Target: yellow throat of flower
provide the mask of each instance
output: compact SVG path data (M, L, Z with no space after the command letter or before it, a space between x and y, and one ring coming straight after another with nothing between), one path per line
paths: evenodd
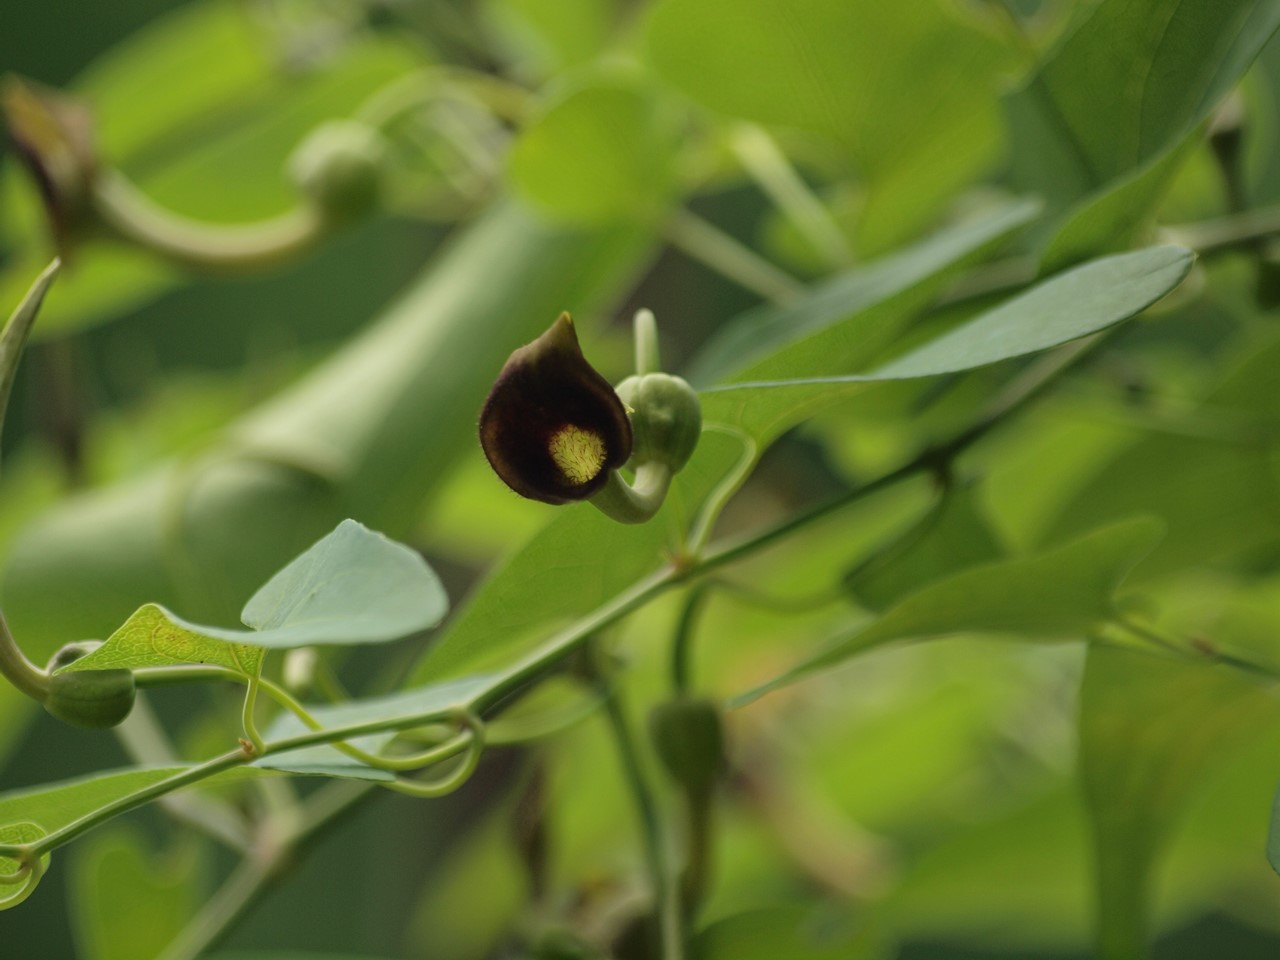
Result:
M552 435L548 444L549 453L559 470L570 483L580 485L587 483L598 475L606 459L606 451L603 439L597 434L571 424L560 428Z

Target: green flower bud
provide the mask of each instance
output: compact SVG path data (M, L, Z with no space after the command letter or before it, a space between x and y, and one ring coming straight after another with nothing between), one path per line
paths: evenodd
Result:
M0 109L17 153L37 183L54 241L65 258L76 229L84 225L91 214L90 193L98 166L89 109L83 104L59 93L11 76L0 92Z
M136 694L133 672L126 669L110 669L56 672L101 646L96 640L64 645L49 662L50 684L45 706L48 712L59 719L76 726L98 729L112 727L123 721L132 710Z
M357 121L345 120L325 123L313 131L296 149L288 161L289 172L296 187L330 219L346 222L367 215L379 203L387 151L386 140L376 128Z
M632 453L632 429L622 402L608 382L588 364L581 351L570 315L564 312L539 339L513 352L500 372L481 413L478 435L485 455L498 476L519 495L553 505L588 499L603 487L610 472L624 465Z
M637 465L648 462L664 463L674 474L683 468L692 455L699 441L702 424L700 401L695 390L683 378L663 373L652 373L628 377L617 386L617 394L630 409L633 435L632 461Z
M711 792L726 767L724 734L719 706L711 699L685 696L655 706L649 717L650 734L659 759L671 777L691 795L704 797Z

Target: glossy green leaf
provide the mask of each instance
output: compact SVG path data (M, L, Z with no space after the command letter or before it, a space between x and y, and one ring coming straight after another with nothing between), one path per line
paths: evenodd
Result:
M516 190L542 211L561 221L586 224L654 217L673 193L673 158L677 129L666 106L634 77L595 70L558 91L542 112L519 136L509 154L508 174Z
M648 25L647 57L658 73L696 101L723 114L786 128L798 128L824 136L852 161L868 186L862 226L864 246L880 250L904 239L940 201L994 157L999 142L996 91L1017 57L1000 40L954 5L927 0L890 6L875 0L793 3L786 0L667 0L654 6Z
M739 426L754 434L770 435L802 415L858 390L863 385L874 382L929 377L958 372L1045 350L1108 328L1139 313L1174 289L1190 271L1196 255L1183 247L1164 245L1096 260L1053 277L870 372L810 377L793 372L789 378L732 383L704 390L704 418Z
M1163 846L1186 804L1225 753L1251 734L1277 722L1276 704L1269 693L1234 670L1096 645L1090 649L1081 690L1079 765L1093 831L1096 877L1098 955L1104 960L1132 960L1147 954L1156 870Z
M845 575L844 584L864 607L880 612L908 594L934 581L972 566L998 560L1006 553L980 508L977 483L968 483L945 491L928 513L881 550L873 554Z
M1052 273L1097 255L1125 249L1140 237L1158 203L1168 188L1170 181L1188 157L1200 144L1200 136L1192 133L1177 145L1072 209L1062 221L1042 251L1040 269L1042 274Z
M245 676L255 676L260 669L264 653L262 649L209 636L206 628L188 624L161 606L148 603L140 608L95 651L62 668L59 672L86 670L197 664L223 667Z
M470 708L476 698L491 688L492 678L486 675L474 675L465 678L402 691L388 696L355 700L332 706L322 706L311 709L312 716L324 728L390 721L401 718L426 717L445 719L454 711ZM299 774L327 776L366 780L389 781L395 779L395 774L368 766L347 756L328 744L320 744L264 757L254 762L255 767ZM265 733L265 739L270 742L304 734L310 729L293 713L282 713ZM395 737L395 731L382 731L352 738L350 742L370 753L378 753Z
M990 254L999 244L1034 220L1041 207L1034 201L1012 202L974 221L946 229L910 247L825 280L791 307L766 306L749 311L722 327L700 351L688 376L699 387L722 381L771 379L801 374L812 376L843 372L871 362L899 335L909 319L939 294L964 269Z
M1280 23L1280 6L1272 0L1157 0L1141 4L1104 0L1082 17L1021 90L1007 100L1015 139L1015 180L1047 198L1056 212L1075 205L1044 253L1046 271L1128 244L1199 139L1196 130L1241 78Z
M1022 172L1029 186L1049 196L1080 195L1132 172L1182 140L1234 86L1280 22L1280 5L1271 0L1154 0L1140 5L1119 0L1103 0L1081 19L1015 97L1014 110L1032 113L1038 123L1039 149L1014 152L1028 166ZM1061 167L1036 168L1036 161L1052 151Z
M157 957L176 938L201 904L203 873L196 846L184 843L168 850L154 853L144 839L131 829L116 829L94 836L84 850L75 850L70 879L72 893L69 899L79 956L84 960L136 960L140 957Z
M741 703L874 648L899 639L924 639L968 632L994 633L1041 639L1084 639L1115 614L1114 595L1134 565L1152 549L1162 534L1162 524L1150 518L1139 518L1107 527L1075 541L1040 554L974 566L910 593L877 619L847 634L779 677L738 699Z

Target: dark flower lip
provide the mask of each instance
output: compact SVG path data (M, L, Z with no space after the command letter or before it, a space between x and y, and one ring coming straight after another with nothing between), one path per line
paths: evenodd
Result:
M479 427L480 444L490 464L505 484L522 496L553 505L588 499L607 482L609 472L620 468L631 456L632 432L626 409L610 384L584 359L570 315L564 312L541 337L513 352L504 365L482 409Z

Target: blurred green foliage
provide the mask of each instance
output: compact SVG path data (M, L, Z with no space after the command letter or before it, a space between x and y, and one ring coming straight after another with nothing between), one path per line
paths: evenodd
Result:
M140 0L102 5L60 0L7 10L0 66L74 94L92 111L99 164L130 178L161 210L202 232L260 223L302 203L286 174L290 154L322 122L348 119L377 128L389 144L380 211L261 271L202 271L87 221L36 325L5 425L0 511L4 614L29 658L42 664L62 643L123 633L182 662L207 661L253 683L258 667L231 657L238 614L255 589L347 516L410 543L436 570L455 612L434 635L316 656L299 696L352 693L355 702L314 708L324 726L501 711L478 771L451 799L347 795L282 772L393 783L394 775L321 745L227 772L56 851L38 890L0 921L0 940L30 957L178 959L216 946L227 959L654 957L650 866L632 783L644 782L667 844L684 857L708 830L709 892L687 910L688 958L1270 958L1280 943L1280 880L1265 860L1280 744L1280 465L1275 296L1280 230L1280 4L1273 0L806 0L324 0ZM707 431L655 520L623 528L584 504L554 509L516 499L487 472L473 433L483 396L508 353L571 309L587 355L612 383L629 373L629 313L655 308L669 367L701 388ZM0 844L31 841L237 745L240 686L152 688L119 737L65 729L0 684ZM671 696L673 641L681 636L693 688L726 704L729 757L709 825L694 822L643 741L630 763L617 738ZM9 311L54 252L38 191L11 146L0 170L0 311ZM373 623L380 642L439 618L396 618L418 591L365 562L336 600L344 624ZM283 837L298 843L218 926L255 857ZM285 608L328 579L355 552L322 555L283 591ZM559 637L553 678L529 691L511 679ZM304 735L302 721L264 723L267 738ZM285 654L271 653L262 680L286 683ZM323 831L288 832L329 803ZM393 740L383 729L354 742L376 752Z

